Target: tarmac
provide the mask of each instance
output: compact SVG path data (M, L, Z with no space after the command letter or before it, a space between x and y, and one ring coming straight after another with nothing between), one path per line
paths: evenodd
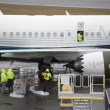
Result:
M0 110L63 110L61 109L60 108L60 100L58 98L58 92L57 81L53 81L55 82L48 83L48 91L50 95L48 96L44 96L36 95L32 93L28 93L24 98L15 98L9 97L9 96L8 89L5 94L2 94L0 91ZM104 102L104 100L102 101L95 100L91 103L93 103L93 109L91 110L105 110L104 105L105 107ZM39 83L36 81L35 87L37 91L42 90L43 90L44 83ZM77 89L74 91L79 92L88 92L88 90L83 88L79 88L81 89ZM100 89L99 85L95 90L100 90ZM66 110L73 110L71 109L63 109Z
M54 66L54 81L50 83L48 83L48 88L49 96L43 96L34 94L30 92L23 98L14 98L9 96L8 89L7 89L5 94L2 94L1 91L1 87L0 90L0 110L63 110L60 107L60 100L58 98L58 90L57 81L58 73L62 74L63 72L64 74L64 69L62 68L62 64L56 65L58 64L52 66ZM91 110L105 110L105 105L104 100L98 101L99 100L95 100L91 103L93 104L93 109ZM15 62L13 65L13 67L19 67L17 66L23 67L22 70L24 68L28 68L26 67L32 68L32 66L35 66L35 69L37 69L37 64L35 63L23 63ZM38 91L43 90L44 85L43 81L42 83L39 83L37 79L38 79L37 73L35 79L36 79L35 84L35 89ZM88 93L89 91L89 89L79 88L75 88L75 93L80 93L80 92L84 93ZM5 62L1 62L0 65L2 68L7 67L11 67L10 64L11 63L7 61ZM96 86L94 90L97 91L98 91L103 89L99 86ZM66 110L73 110L71 109L63 109ZM20 75L22 78L22 73ZM88 83L83 82L86 84ZM80 81L76 81L78 82ZM76 83L78 84L80 83ZM108 85L107 87L109 87ZM96 82L97 84L97 81ZM109 83L108 84L109 86Z
M19 4L28 5L32 5L47 6L53 6L68 7L72 7L87 8L99 8L106 9L110 9L110 0L0 0L0 3L11 4Z

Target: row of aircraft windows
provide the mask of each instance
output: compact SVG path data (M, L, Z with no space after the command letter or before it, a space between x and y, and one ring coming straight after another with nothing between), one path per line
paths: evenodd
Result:
M100 33L98 31L95 36L95 34L96 33L92 32L89 34L87 31L85 34L86 38L87 37L90 35L91 37L98 36L96 37L100 37Z
M88 36L94 37L95 36L100 37L100 33L98 31L97 33L91 32L92 33L85 32L85 37L90 37ZM25 37L27 34L30 38L33 34L32 32L29 32L28 34L25 32L24 31L21 35ZM67 32L67 36L70 37L72 36L72 33L71 32ZM47 35L49 38L52 34L53 33L47 32ZM16 32L16 36L19 37L20 36L20 32ZM36 33L35 31L34 36L37 37L39 33L37 31ZM55 32L53 34L54 38L55 37L59 34ZM4 37L8 35L7 34L6 32L3 32L3 35ZM42 37L44 37L44 32L41 32L40 35ZM64 37L64 32L61 32L60 35L62 37ZM9 34L12 38L13 36L13 32L10 32ZM110 34L109 32L109 36L110 38Z
M100 37L100 32L95 33L93 32L90 33L86 32L85 35L87 37L91 36L92 37L96 36L99 37ZM108 35L110 38L110 31Z
M25 32L24 31L21 35L25 37L27 34L30 38L33 34L32 32L29 32L28 34ZM50 37L52 34L53 33L47 32L47 36ZM16 32L16 36L19 37L20 36L20 32ZM37 31L36 33L35 31L34 36L37 37L39 33ZM72 33L71 35L71 32L68 32L67 35L69 37L71 37ZM4 37L8 35L7 34L6 32L3 32L3 35ZM44 32L41 32L40 35L42 37L44 37ZM60 35L62 37L64 37L64 32L61 32ZM10 32L9 34L12 38L13 36L13 32ZM54 32L53 35L55 37L56 37L58 33Z

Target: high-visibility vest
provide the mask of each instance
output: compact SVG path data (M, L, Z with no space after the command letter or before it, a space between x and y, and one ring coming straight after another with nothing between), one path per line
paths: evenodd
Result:
M42 75L43 75L45 80L48 80L52 77L50 73L44 73L46 72L42 73Z
M8 80L9 79L13 79L14 77L14 73L12 72L8 72L7 75Z
M2 73L1 76L1 82L7 82L7 77L5 73Z
M82 41L82 36L79 32L77 35L77 37L78 41Z

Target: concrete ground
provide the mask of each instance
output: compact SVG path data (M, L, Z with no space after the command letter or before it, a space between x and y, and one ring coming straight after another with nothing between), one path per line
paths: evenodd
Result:
M23 98L15 98L9 97L9 94L7 90L6 92L8 93L4 94L3 95L0 91L0 110L61 110L60 107L60 100L58 100L58 95L57 82L55 81L56 82L48 83L48 90L50 94L49 96L44 96L36 95L32 93L28 93L28 95ZM95 100L97 101L93 101L93 110L105 110L104 107L104 99L103 101L99 101ZM37 91L38 90L42 90L43 89L43 85L45 84L42 83L37 83L35 87ZM82 89L77 89L77 91L81 92L79 91L84 91L82 92L86 91L84 92L88 91L88 90L81 88ZM66 110L73 110L71 109L63 109ZM97 90L101 88L99 87L97 87Z

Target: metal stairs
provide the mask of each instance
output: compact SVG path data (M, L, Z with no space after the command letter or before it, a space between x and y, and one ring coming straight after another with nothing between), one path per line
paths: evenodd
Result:
M73 103L73 110L92 110L92 100L74 100Z

